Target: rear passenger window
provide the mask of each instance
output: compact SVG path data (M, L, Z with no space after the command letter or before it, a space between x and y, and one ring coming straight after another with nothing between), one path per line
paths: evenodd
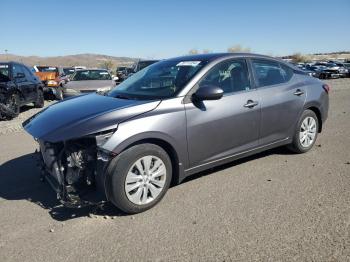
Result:
M253 67L253 69L257 78L258 84L258 86L266 86L279 84L284 83L289 81L293 75L293 70L287 66L277 62L265 60L254 60L252 61Z
M246 61L243 59L235 59L233 60L228 60L220 63L213 67L201 81L200 80L199 86L210 85L216 86L222 88L225 94L237 92L250 90L250 84L248 71Z
M283 76L285 80L285 82L289 81L292 78L293 74L293 70L289 67L283 64L280 64Z

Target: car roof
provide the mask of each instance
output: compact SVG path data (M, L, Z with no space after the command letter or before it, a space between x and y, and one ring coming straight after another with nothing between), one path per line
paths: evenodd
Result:
M175 61L196 61L194 60L206 61L210 62L215 60L218 59L228 57L240 57L244 56L245 57L264 58L272 59L281 61L284 62L282 60L274 58L269 56L251 53L209 53L207 54L187 55L168 59L166 60Z
M0 61L1 64L16 64L25 65L23 63L14 61Z

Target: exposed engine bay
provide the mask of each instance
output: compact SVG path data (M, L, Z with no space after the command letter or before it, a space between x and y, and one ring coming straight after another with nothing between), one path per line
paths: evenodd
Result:
M48 181L57 193L57 197L66 207L80 207L88 205L95 204L104 200L104 190L98 192L97 187L103 187L103 171L109 159L98 150L95 137L87 137L80 139L56 143L50 143L42 141L38 141L40 146L40 152L38 152L39 164L41 171L41 179Z

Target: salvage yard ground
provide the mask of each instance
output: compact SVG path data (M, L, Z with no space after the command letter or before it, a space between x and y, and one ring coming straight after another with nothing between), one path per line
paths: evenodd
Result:
M36 143L21 129L21 123L37 111L28 105L16 120L0 122L0 261L106 261L173 260L177 261L210 260L231 260L248 261L252 260L291 261L350 261L350 78L325 81L331 85L329 118L314 148L309 153L301 155L292 154L283 148L276 149L196 175L170 190L160 204L145 213L132 216L125 216L108 205L102 210L87 208L80 210L65 209L59 206L52 190L38 179L38 170L33 159Z

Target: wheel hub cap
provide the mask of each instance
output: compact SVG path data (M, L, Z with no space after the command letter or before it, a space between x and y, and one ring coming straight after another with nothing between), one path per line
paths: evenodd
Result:
M144 205L149 203L155 200L162 191L165 185L166 177L166 168L163 161L159 158L155 156L145 156L139 159L133 163L127 174L125 182L125 191L128 198L132 203L139 205Z
M317 125L316 120L312 117L306 117L303 121L301 125L299 136L300 143L303 147L307 148L311 146L314 142L316 135L317 129Z

